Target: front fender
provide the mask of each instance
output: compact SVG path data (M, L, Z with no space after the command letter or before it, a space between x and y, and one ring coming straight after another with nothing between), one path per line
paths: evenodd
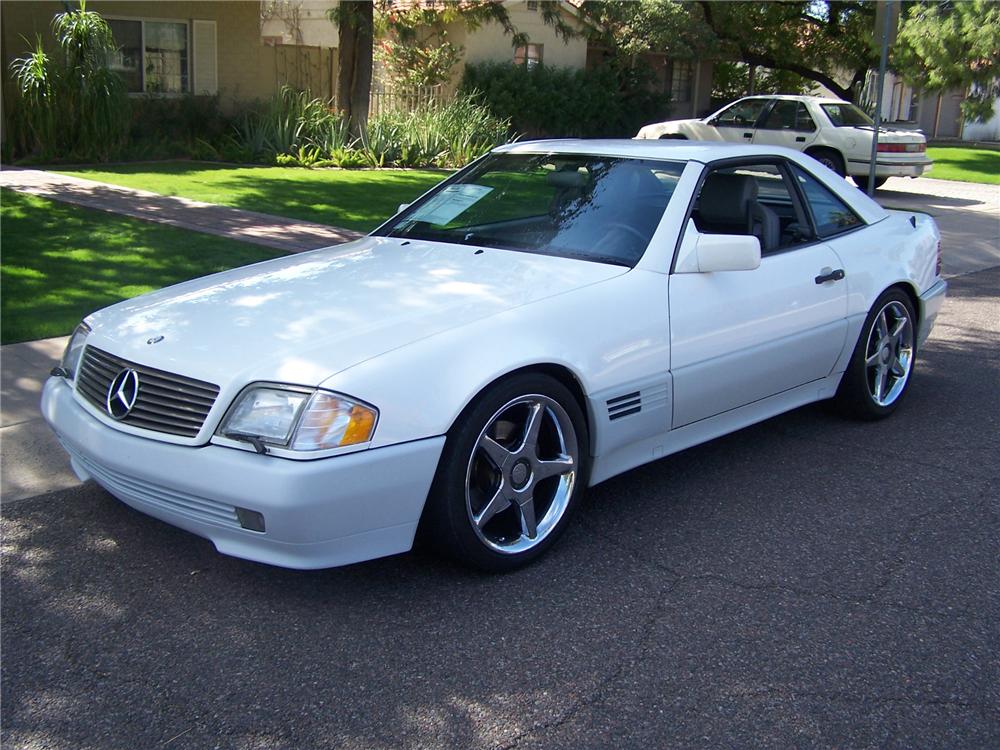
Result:
M380 416L372 446L377 447L444 434L469 403L491 383L511 372L540 364L553 364L571 371L588 398L618 384L649 381L652 377L668 378L670 352L666 275L635 269L626 274L435 335L357 365L326 380L321 386L355 396L379 407Z

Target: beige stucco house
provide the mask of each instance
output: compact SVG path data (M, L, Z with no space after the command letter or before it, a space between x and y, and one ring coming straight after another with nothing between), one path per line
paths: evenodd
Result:
M124 78L133 95L218 95L224 108L239 101L267 98L284 83L311 90L318 96L332 97L336 79L336 52L328 47L301 45L265 46L261 31L261 3L257 0L232 0L225 2L157 0L153 1L118 0L114 1L89 0L86 9L98 12L108 20L121 49L112 64ZM10 81L9 61L28 52L28 42L40 35L47 47L56 47L51 30L52 17L66 9L66 3L41 0L29 2L5 0L0 6L0 41L5 89Z
M487 62L509 62L530 67L541 64L574 69L592 68L604 64L607 51L594 44L596 25L582 11L582 0L562 0L558 6L565 23L577 33L567 40L559 36L553 26L545 23L538 3L531 0L505 0L504 4L512 24L518 31L527 35L529 41L525 46L513 47L511 39L498 23L486 24L469 31L461 22L447 26L448 40L464 48L463 64ZM664 55L652 54L646 57L654 76L654 85L671 97L671 117L692 117L707 113L711 103L713 63L707 60L673 60ZM435 5L434 0L394 0L393 6L406 7L419 4L432 9ZM459 85L464 65L459 65L445 88L451 92Z

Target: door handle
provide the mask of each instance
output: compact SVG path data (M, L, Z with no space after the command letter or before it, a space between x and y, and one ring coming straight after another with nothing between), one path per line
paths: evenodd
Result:
M799 136L795 138L795 142L800 142L798 143L805 142L806 138L803 136Z
M839 281L845 278L845 273L843 269L836 269L816 276L814 280L816 284L822 284L829 281Z
M743 135L744 138L750 139L753 137L753 133L751 132L745 132Z

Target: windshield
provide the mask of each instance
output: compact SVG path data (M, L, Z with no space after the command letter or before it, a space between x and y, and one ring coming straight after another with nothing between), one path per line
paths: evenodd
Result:
M874 124L871 118L862 110L854 104L844 103L840 104L821 104L822 108L832 123L836 127L845 127L862 126L873 127Z
M398 219L381 227L375 235L436 241L515 250L629 266L636 265L653 236L685 164L681 163L616 157L563 154L500 154L493 154L465 169L429 196L407 208Z

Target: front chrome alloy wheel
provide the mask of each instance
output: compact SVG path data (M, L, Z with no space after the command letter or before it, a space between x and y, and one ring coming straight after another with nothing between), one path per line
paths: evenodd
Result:
M468 518L478 538L490 549L503 554L523 553L540 544L556 527L567 510L577 478L580 458L577 436L570 416L556 400L540 394L518 396L500 407L486 423L473 447L466 471L465 498Z
M913 325L906 308L899 301L890 301L877 314L869 332L865 353L865 364L869 395L878 406L885 407L894 403L904 390L911 371L913 356Z

